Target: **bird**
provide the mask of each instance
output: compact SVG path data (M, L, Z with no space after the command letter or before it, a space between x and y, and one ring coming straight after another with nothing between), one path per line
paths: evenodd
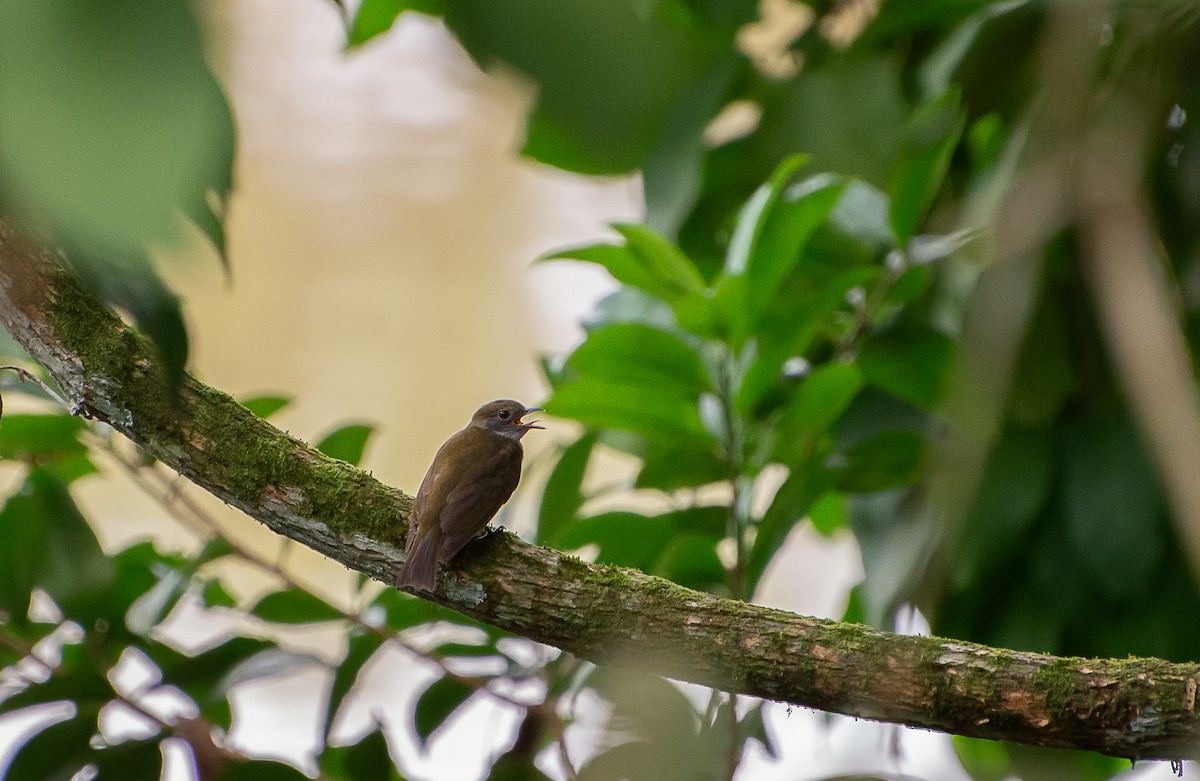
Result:
M522 422L523 416L541 411L510 399L499 399L484 404L475 412L467 426L449 438L437 452L421 484L414 501L405 548L406 558L396 578L396 587L430 591L434 590L439 567L454 558L470 540L481 533L502 505L510 498L520 479L523 450L520 440L531 429L544 429L538 421Z

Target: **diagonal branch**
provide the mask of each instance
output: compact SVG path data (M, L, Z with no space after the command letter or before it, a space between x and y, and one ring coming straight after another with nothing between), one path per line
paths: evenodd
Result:
M637 572L589 564L502 534L468 550L453 580L431 598L467 615L598 663L635 665L661 675L806 707L970 736L1087 750L1136 759L1200 757L1200 722L1194 709L1200 666L1150 659L1094 660L1058 658L934 638L893 635L865 627L814 619L695 592ZM186 376L178 393L168 389L149 344L76 284L49 250L0 221L0 321L56 381L75 411L101 419L192 481L281 534L301 542L346 565L390 584L398 567L411 498L347 464L329 458L257 418L226 395Z

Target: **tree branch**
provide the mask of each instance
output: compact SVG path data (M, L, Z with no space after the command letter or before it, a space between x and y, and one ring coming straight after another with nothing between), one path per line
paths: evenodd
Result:
M810 618L699 593L635 571L589 564L502 534L469 548L432 599L467 615L598 663L631 665L669 677L806 707L970 736L1100 752L1133 759L1200 757L1200 722L1194 710L1200 666L1150 659L1094 660L1059 658L934 638L893 635L865 627ZM347 464L329 458L257 418L226 395L186 376L178 392L169 389L149 344L78 286L49 250L0 221L0 322L53 377L76 412L102 420L192 481L276 531L388 584L398 568L411 498Z

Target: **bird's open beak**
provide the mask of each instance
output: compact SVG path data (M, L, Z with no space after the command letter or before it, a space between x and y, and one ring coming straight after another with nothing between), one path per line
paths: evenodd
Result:
M522 422L518 419L518 424L527 429L544 429L544 426L538 425L539 421L536 420L528 422ZM522 413L521 417L537 412L543 411L542 408L527 408Z

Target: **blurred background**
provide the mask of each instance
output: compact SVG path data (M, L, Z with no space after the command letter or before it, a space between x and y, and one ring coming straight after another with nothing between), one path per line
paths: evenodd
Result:
M166 363L238 398L279 426L411 494L440 443L492 397L545 405L556 416L526 441L526 477L498 522L532 540L716 593L811 615L1063 655L1199 658L1200 479L1194 358L1200 168L1195 135L1200 16L1188 2L889 1L600 3L340 2L166 4L161 13L59 0L0 12L0 214L55 241L84 281L155 340ZM123 603L73 608L76 591L33 574L4 586L5 699L0 737L11 778L72 777L62 731L78 724L79 764L105 770L123 750L152 778L369 778L533 778L950 779L1167 777L1170 767L919 733L602 671L372 585L169 477L102 428L63 422L52 404L8 383L0 439L5 496L0 532L71 515L93 532L116 581L140 566L148 587ZM89 662L71 657L96 628L80 615L125 625ZM89 712L83 683L108 680L124 706ZM222 764L224 752L287 763ZM109 748L88 747L98 719Z

